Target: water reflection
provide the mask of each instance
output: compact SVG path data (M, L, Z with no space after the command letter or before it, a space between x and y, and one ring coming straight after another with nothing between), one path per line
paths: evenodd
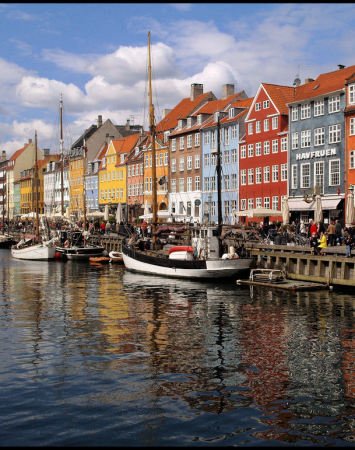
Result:
M116 436L120 436L119 445L256 445L263 443L351 444L353 433L354 367L354 322L353 299L351 295L325 291L290 293L240 288L234 282L213 284L177 280L129 273L120 266L97 267L74 262L60 263L24 262L12 260L4 252L0 256L0 277L4 288L0 296L2 346L0 355L4 363L0 373L3 388L1 396L0 417L10 432L4 436L4 445L83 445L117 444ZM26 419L34 422L19 436L15 431ZM32 430L41 427L41 442Z

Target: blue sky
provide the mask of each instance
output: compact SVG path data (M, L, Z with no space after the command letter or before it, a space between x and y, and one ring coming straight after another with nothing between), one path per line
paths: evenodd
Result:
M147 123L147 32L151 30L154 100L158 121L163 109L173 107L183 98L189 96L191 83L203 83L205 92L212 90L218 98L223 84L234 83L236 91L244 89L249 96L253 96L261 82L291 85L297 74L302 79L337 69L337 64L355 65L355 5L330 3L204 3L102 3L5 3L0 5L0 150L6 150L9 156L37 133L40 148L50 148L52 153L58 150L59 134L59 95L64 94L64 135L67 148L88 127L97 120L99 114L117 124L124 124L129 117L137 124Z

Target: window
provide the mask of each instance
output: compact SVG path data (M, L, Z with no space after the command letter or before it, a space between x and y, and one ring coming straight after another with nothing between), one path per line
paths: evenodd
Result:
M200 189L200 176L195 176L195 191L199 191Z
M174 172L172 173L176 172L176 160L175 158L171 160L171 172Z
M349 94L348 98L348 102L351 106L351 104L355 104L355 84L350 84L348 88L348 94Z
M281 181L287 181L287 163L283 164L281 164Z
M248 209L253 209L254 207L254 200L253 198L249 198L248 201Z
M210 154L208 153L209 154L205 154L204 157L204 167L209 167L210 165Z
M213 153L215 154L211 154L211 166L216 166L217 160L217 154Z
M235 117L235 108L232 107L230 108L228 114L229 112L229 119L231 119Z
M330 125L329 128L329 144L339 142L341 141L341 133L340 124L335 124L337 125Z
M264 183L266 183L270 182L270 168L269 166L265 166L263 170L264 172Z
M298 149L298 132L293 132L292 135L291 139L292 141L292 150L297 149Z
M261 131L261 123L260 121L256 121L256 133L260 133Z
M172 193L176 193L176 179L171 179L171 189Z
M325 141L325 128L323 127L319 128L314 129L314 146L324 145Z
M240 184L242 185L246 185L246 169L244 169L240 171Z
M272 128L273 130L278 128L278 117L276 116L277 117L273 117L272 120Z
M281 138L281 152L287 151L288 149L288 137L286 136Z
M350 160L349 161L349 167L350 169L354 169L355 167L355 150L351 150L349 153Z
M216 215L216 203L217 202L213 201L211 203L211 215L214 216Z
M291 109L291 121L297 121L298 119L298 106L292 106Z
M195 169L200 169L200 155L198 154L196 155L195 156Z
M264 141L264 146L263 144L264 150L264 155L269 154L270 154L270 142L268 141Z
M314 163L314 185L320 188L319 193L322 194L324 193L324 162L322 161L318 161Z
M241 145L240 148L240 158L242 159L246 158L246 145Z
M229 127L225 128L224 129L224 143L225 145L229 145L229 141L230 133Z
M255 144L255 156L261 156L261 142L259 142Z
M179 171L184 171L184 157L181 157L179 160Z
M329 185L331 186L335 186L340 184L340 160L332 160L330 161L329 162Z
M173 138L171 141L171 151L176 151L176 138Z
M197 124L200 125L201 125L202 121L202 117L200 113L198 116L197 114Z
M254 146L253 144L249 144L248 147L248 157L253 157L253 150Z
M184 178L180 178L179 181L179 192L184 192L184 180L185 180Z
M264 208L265 208L269 209L270 207L270 197L264 197Z
M228 175L224 175L224 188L225 190L229 190L230 188L230 176L227 174Z
M211 132L211 148L214 149L216 148L216 131L217 130Z
M200 145L200 133L196 133L194 136L194 143L195 147Z
M228 201L224 201L224 214L225 216L229 216L230 214L230 201L226 200Z
M310 164L308 163L306 164L302 164L301 167L301 188L309 188L310 186Z
M339 95L335 95L337 96L329 97L328 102L328 114L340 111L340 97Z
M231 128L231 137L232 139L236 139L237 137L237 126L235 125L234 124Z
M257 102L255 105L255 111L260 111L261 109L261 102Z
M350 118L349 129L349 134L350 136L355 135L355 117L351 117L353 118Z
M241 210L246 210L246 199L241 199L240 206L241 204Z
M163 154L161 151L159 154L159 165L162 166L163 166Z
M323 99L314 102L314 114L315 118L317 116L324 115L324 101Z
M180 145L179 144L179 149L182 150L184 149L184 137L180 137L179 141Z
M267 131L269 131L269 119L264 119L264 132Z
M297 174L298 170L298 166L299 165L295 164L293 165L292 166L292 176L291 185L291 189L297 189L298 183Z
M265 109L269 108L270 104L269 100L264 100L263 103L263 108Z
M232 149L231 152L231 161L232 163L236 163L237 161L237 151L236 149Z
M191 134L187 136L187 148L191 148L192 146L192 136Z
M184 208L184 204L181 200L179 203L179 214L183 214L184 213L184 209L186 208Z
M251 135L253 134L253 123L248 123L248 134Z
M248 171L248 184L250 185L254 183L254 170L253 168L249 168Z
M273 196L272 199L272 209L278 210L279 199L278 196Z
M192 190L192 177L187 177L187 192L191 192Z
M255 199L255 207L257 208L261 208L262 206L262 199L263 198L259 197Z
M273 141L272 139L272 153L278 153L278 139L274 139Z
M192 168L192 156L187 156L187 170L191 170Z
M236 189L237 187L237 175L236 173L232 173L231 176L231 189Z
M272 182L278 182L279 176L279 166L277 165L273 165L272 168Z
M168 166L168 152L165 152L164 155L164 166ZM138 175L138 171L139 169L137 164L136 171L136 175Z
M210 144L210 131L208 131L204 133L204 144Z
M211 188L211 190L216 190L216 177L214 176L210 178Z
M302 104L301 107L301 119L306 119L311 117L311 107L310 103L306 103L308 104Z
M255 170L255 182L256 184L260 184L262 181L262 172L261 167L257 167Z
M311 143L311 130L304 130L302 131L301 132L301 148L303 148L310 147Z

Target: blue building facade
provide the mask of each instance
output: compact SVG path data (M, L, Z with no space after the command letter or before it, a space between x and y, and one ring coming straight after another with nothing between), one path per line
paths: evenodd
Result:
M85 178L86 205L88 211L99 211L99 185L98 170L100 161L94 161L88 163L88 171Z

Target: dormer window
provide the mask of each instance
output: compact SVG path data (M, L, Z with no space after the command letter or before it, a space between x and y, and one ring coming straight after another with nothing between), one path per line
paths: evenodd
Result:
M197 117L197 124L200 125L201 125L202 121L202 116L200 113Z
M351 105L355 104L355 84L350 84L348 88L348 100L350 105Z
M229 109L229 117L230 119L235 117L235 108L233 107Z
M106 165L106 158L104 157L102 161L103 161L103 167L107 166Z
M120 163L123 163L125 159L126 154L125 156L125 154L121 154L120 157Z
M214 121L217 122L219 117L219 111L216 111L214 114Z
M181 129L182 129L183 123L182 119L179 119L178 122L178 128Z
M168 142L168 138L170 133L169 129L168 131L165 131L164 134L164 143Z
M192 125L192 119L193 118L189 117L187 119L187 127L191 127Z
M139 148L137 145L135 148L135 156L137 156L139 152Z

